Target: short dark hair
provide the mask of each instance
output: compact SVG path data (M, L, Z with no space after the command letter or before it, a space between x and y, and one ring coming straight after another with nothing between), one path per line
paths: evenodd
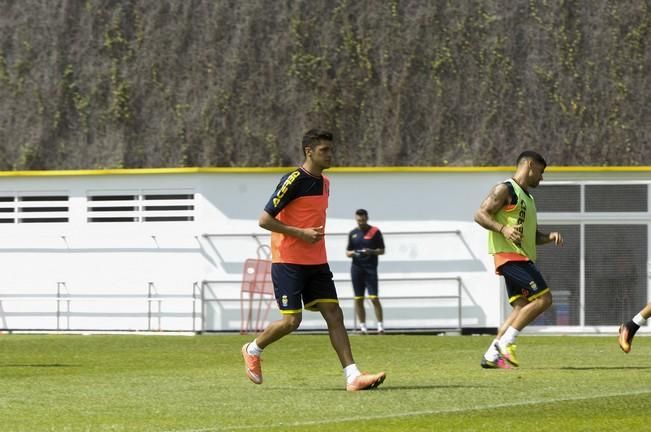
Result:
M358 216L363 216L368 217L368 213L367 210L363 209L359 209L354 213Z
M302 150L305 157L306 155L305 147L309 147L314 149L317 144L322 141L333 141L333 134L327 131L318 129L311 129L305 133L302 140Z
M524 150L518 157L515 165L519 165L521 161L525 159L529 159L534 161L546 167L547 163L543 156L537 152L530 150Z

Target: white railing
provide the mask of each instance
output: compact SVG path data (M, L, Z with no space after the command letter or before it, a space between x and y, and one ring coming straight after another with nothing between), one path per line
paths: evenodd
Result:
M21 294L21 293L0 294L0 330L5 331L155 331L189 331L196 332L201 328L200 283L194 282L191 294L157 294L154 282L148 282L146 291L132 294L120 293L70 294L66 282L56 282L56 289L51 292ZM28 326L10 325L6 318L20 318L35 317L42 324L49 316L55 320L52 326ZM92 325L93 319L103 319L116 317L128 319L130 324L122 327L102 328ZM163 320L170 318L191 319L191 325L176 328L163 326ZM172 304L178 308L179 303L191 302L191 306L184 311L166 312L162 306ZM80 316L88 317L91 324L83 326L71 325L71 318ZM20 311L6 311L7 303L20 303ZM129 308L129 312L122 312L115 306L126 301ZM140 324L142 318L146 318L146 326ZM76 304L81 309L73 309Z
M194 283L192 291L168 294L158 293L153 282L146 283L146 288L134 288L127 290L122 281L111 294L97 286L70 290L69 282L52 282L52 289L39 290L35 289L25 290L1 288L0 293L0 330L11 331L187 331L197 332L233 330L233 324L223 325L215 324L206 313L207 309L216 303L240 302L241 272L238 268L244 260L232 259L230 270L217 278ZM442 307L433 303L440 301L448 302L445 308L452 308L456 311L453 319L446 311L445 328L461 329L463 325L463 283L459 275L441 277L420 272L407 272L398 275L390 274L380 279L380 283L401 283L401 292L392 294L384 289L382 299L386 308L420 309ZM51 240L59 243L54 247L20 247L20 252L41 251L61 253L111 251L121 250L132 251L130 247L71 247L66 235L55 236ZM442 231L383 231L385 237L397 236L450 235L456 236L464 247L454 246L467 257L475 258L459 230L446 230ZM243 238L258 244L259 259L268 259L268 244L269 233L223 234L204 234L201 238ZM207 254L216 258L216 264L220 264L220 246L216 247L211 241L198 242L199 248L192 249L193 253ZM138 250L155 251L170 249L160 249L156 235L140 238ZM207 284L229 284L225 298L218 298L206 290ZM349 284L351 279L335 272L335 283ZM347 308L353 297L340 296L341 303ZM349 233L336 232L327 234L331 237L345 237ZM444 288L437 284L451 282L457 285ZM393 261L394 267L400 267L403 262L410 264L406 261ZM427 261L420 261L421 268L427 268ZM143 239L150 241L146 246L142 243ZM180 248L184 252L189 252L189 248ZM346 262L340 261L338 265L343 266Z
M456 290L455 294L444 294L436 293L436 288L431 286L429 294L409 295L399 296L393 295L381 296L384 311L395 307L398 302L408 302L405 308L422 308L425 301L439 301L452 300L456 302L454 306L456 313L453 325L421 325L415 326L403 325L398 327L394 326L390 330L449 330L462 331L463 325L463 280L459 277L415 277L411 278L380 278L378 283L399 282L407 286L414 283L456 282ZM221 328L210 328L204 318L209 314L207 309L213 305L223 314L229 305L242 302L242 298L220 298L214 295L209 285L236 284L240 282L231 280L204 280L201 284L202 323L201 332L232 330L236 328L225 329ZM357 318L352 308L353 296L338 296L340 304L343 308L351 309L347 315L353 314L352 330L357 328ZM349 278L334 278L335 283L351 282ZM429 320L433 322L437 321L437 316L430 316ZM434 309L441 306L440 304L428 306ZM260 312L260 309L256 303L253 308ZM406 316L403 322L407 323L409 320ZM267 312L263 310L265 318ZM257 316L253 319L258 322ZM268 301L265 297L262 301ZM387 313L385 311L385 320Z
M453 325L445 325L446 329L462 330L463 324L463 283L460 275L446 276L432 276L430 272L402 270L399 275L380 277L379 283L398 282L402 284L404 295L389 294L389 290L384 290L381 299L384 308L391 309L402 303L405 309L422 309L424 304L440 301L455 301L456 316ZM228 307L241 300L238 292L236 296L232 287L240 282L231 278L204 280L201 285L203 310L202 317L207 316L207 308L212 306L216 308L215 313L225 314ZM220 251L219 240L224 239L231 241L252 241L258 248L258 259L268 258L269 231L260 233L206 233L202 235L213 250L214 255L225 265L227 260ZM462 246L457 248L470 260L478 261L460 230L426 230L424 231L381 231L385 239L397 236L416 236L414 237L449 235L455 236ZM456 282L455 293L432 286L423 289L423 285L435 284L440 282ZM342 272L337 273L333 268L335 283L350 284L350 278L346 271L346 277L342 277ZM219 325L203 320L202 331L225 330ZM344 240L348 236L349 232L328 232L326 237ZM229 294L220 295L207 288L211 285L223 286ZM353 298L348 296L339 296L340 304L348 309L348 302L352 304ZM354 317L352 324L354 329L357 325L355 314L349 312L345 315ZM385 257L382 261L384 267L392 263ZM407 318L401 326L404 330L409 327ZM443 328L429 324L429 328ZM432 316L432 323L437 317ZM437 307L433 304L432 311ZM259 253L262 249L266 253ZM341 266L343 262L336 262ZM225 288L230 285L230 290ZM425 267L426 262L422 262Z

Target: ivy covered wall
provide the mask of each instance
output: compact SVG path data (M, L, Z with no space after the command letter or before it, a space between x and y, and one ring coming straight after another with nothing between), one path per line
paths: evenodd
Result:
M521 149L538 149L555 165L651 165L651 5L648 1L528 0L410 0L220 1L181 0L5 0L0 2L0 170L210 166L286 166L300 162L300 137L308 127L330 128L337 138L336 165L343 166L511 165Z

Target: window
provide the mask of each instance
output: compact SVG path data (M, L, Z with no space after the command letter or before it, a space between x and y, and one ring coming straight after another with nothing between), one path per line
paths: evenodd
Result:
M147 194L143 195L143 205L144 222L150 222L179 221L190 221L194 220L194 194L166 194Z
M627 185L615 184L609 185L586 185L585 194L585 210L588 212L646 212L648 208L648 198L647 185L629 184Z
M92 223L111 222L138 222L139 200L137 194L124 193L122 194L106 194L90 195L86 197L88 202L87 209L88 216L87 221Z
M0 223L15 223L15 196L10 196L4 195L0 197Z
M22 196L18 195L16 204L17 221L20 223L55 223L68 222L69 218L68 214L69 210L68 202L70 198L66 195L26 195Z
M91 223L108 222L171 222L194 221L194 193L184 193L157 191L148 191L113 193L100 191L91 191L87 197L87 221Z
M637 224L616 224L611 225L585 225L585 325L617 325L628 320L637 313L642 306L647 303L647 225Z
M540 231L545 232L559 231L564 237L564 247L555 247L551 244L537 247L538 256L537 264L552 293L553 305L533 324L540 325L580 325L580 226L567 224L561 225L546 225L539 225Z
M581 191L579 185L542 185L532 191L536 204L536 208L538 212L579 212L581 208Z

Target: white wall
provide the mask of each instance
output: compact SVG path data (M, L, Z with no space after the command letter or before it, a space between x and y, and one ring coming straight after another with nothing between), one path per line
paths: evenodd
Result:
M258 244L252 233L265 243L268 234L257 226L258 217L284 170L254 170L184 169L100 172L58 172L33 175L5 173L0 182L0 197L58 194L69 196L68 223L0 223L0 258L5 270L0 273L0 327L14 329L75 330L149 330L180 331L240 329L240 284L243 260L255 257ZM380 293L384 300L388 327L457 327L456 301L431 299L393 300L389 297L446 295L456 293L456 281L408 281L415 278L460 277L463 282L463 327L496 327L503 318L503 295L499 278L493 274L492 259L486 253L486 232L472 221L473 213L492 185L510 176L509 167L480 170L364 170L334 169L329 172L331 190L326 246L349 327L353 324L348 277L349 262L344 253L345 234L354 227L354 211L361 206L369 211L370 222L386 233L387 253L380 258L380 278L400 280L380 283ZM164 212L160 214L193 215L194 221L89 223L89 208L100 204L87 201L87 195L146 195L167 193L194 194L193 210ZM546 174L547 181L572 179L649 180L649 171L600 172L573 170L562 170ZM305 312L303 328L324 328L323 322L316 313ZM3 208L18 208L26 202L0 202ZM205 280L203 315L198 287ZM431 233L435 231L459 231L460 235ZM393 232L431 232L423 234L389 234ZM58 282L60 294L69 298L56 300ZM153 204L140 200L136 204L143 207ZM143 218L143 210L129 213ZM272 306L271 319L279 316Z
M463 282L463 325L471 327L496 327L501 319L501 297L499 279L492 274L492 262L485 250L487 234L472 221L474 211L491 185L508 176L507 172L466 173L404 172L343 172L334 170L328 174L331 180L331 194L328 212L327 232L339 234L327 238L328 257L336 279L346 281L338 282L339 296L352 297L352 288L348 280L350 260L345 256L346 238L344 234L354 227L354 211L362 206L370 212L370 223L378 225L385 234L387 253L380 258L380 274L383 279L405 279L404 282L380 282L380 294L384 298L385 318L389 327L457 327L457 306L455 300L437 301L419 298L411 301L387 299L390 297L450 295L457 293L457 281L407 281L414 278L461 277ZM226 226L209 225L209 233L225 232L248 234L252 232L264 234L257 226L256 220L279 179L281 172L246 174L205 175L201 182L212 185L203 191L207 201L214 204L212 219L222 219ZM256 242L249 238L224 238L212 237L210 243L218 250L217 267L208 268L207 280L224 278L223 270L231 277L238 277L242 260L255 255ZM239 315L221 309L231 307L239 310L239 304L222 303L212 315L214 303L210 302L207 320L210 328L239 328ZM214 284L215 298L239 298L239 285ZM317 313L305 312L303 328L323 328L323 323ZM447 234L392 235L391 232L432 232L441 230L459 231L461 235ZM352 304L348 300L342 301L349 326L353 324Z

